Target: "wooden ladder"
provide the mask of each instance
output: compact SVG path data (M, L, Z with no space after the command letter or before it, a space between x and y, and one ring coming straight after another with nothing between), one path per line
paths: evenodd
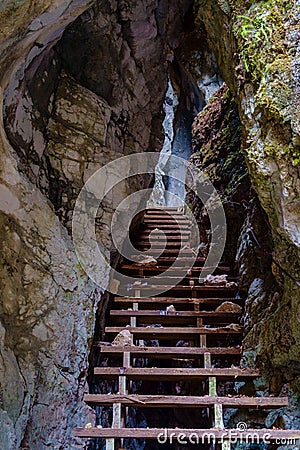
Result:
M130 331L132 335L131 345L121 346L104 343L94 343L104 357L115 358L122 358L122 367L94 367L95 376L110 379L118 378L118 394L86 394L83 399L91 406L104 406L111 405L113 409L113 418L111 428L77 428L73 431L77 437L106 439L106 450L123 449L123 438L132 438L157 439L162 433L169 439L179 439L184 435L187 440L197 436L204 441L213 436L216 442L221 441L222 450L230 450L230 440L223 437L238 430L226 430L224 425L223 408L277 408L289 405L287 397L278 397L218 396L218 381L223 380L242 381L260 376L258 371L235 366L218 368L213 366L215 358L227 361L239 361L241 353L242 331L241 327L228 325L238 323L241 313L226 311L215 311L225 300L243 306L243 299L239 296L237 287L206 286L198 282L200 272L205 258L198 256L193 267L182 281L168 290L165 294L151 297L147 296L148 291L152 292L155 286L133 286L128 296L114 296L114 308L110 310L110 325L105 328L105 335L112 340L120 332L125 329ZM190 227L189 219L175 208L150 208L147 212L134 246L141 251L146 251L158 260L156 265L144 265L123 261L120 268L124 274L143 279L150 276L160 274L169 269L177 257L182 240L187 244L186 252L181 258L183 266L187 265L191 257L191 251L188 247ZM196 423L194 429L168 428L126 428L126 415L129 407L141 408L205 408L208 412L211 428L201 430ZM142 395L129 393L133 380L161 380L165 381L194 380L207 381L208 389L207 395L200 396L168 395ZM150 360L159 358L164 360L189 359L197 361L199 368L177 368L135 367L135 359L144 357ZM270 440L283 439L300 439L300 432L296 430L281 430L250 429L239 432L239 438L243 440L251 436L262 439L267 432ZM168 238L168 244L161 255L161 239L159 235L150 249L149 234L156 228L163 230ZM230 269L223 263L215 270L215 274L230 273ZM160 345L154 347L142 345L146 339L156 339ZM178 347L175 343L180 339L184 339L190 346ZM165 281L167 286L172 285L172 273ZM171 304L176 310L166 311ZM162 327L150 327L158 322ZM219 346L221 337L225 345Z

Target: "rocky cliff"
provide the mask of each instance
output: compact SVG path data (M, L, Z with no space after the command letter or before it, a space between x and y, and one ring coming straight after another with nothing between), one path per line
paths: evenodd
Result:
M270 223L274 247L273 258L294 278L299 280L299 200L299 155L299 5L298 1L256 2L221 1L215 2L207 0L195 2L200 23L205 25L210 44L215 52L222 74L234 95L237 103L242 126L242 148L253 186ZM280 372L283 379L290 379L293 372L295 386L298 386L299 364L299 322L298 318L299 300L299 286L289 276L284 275L282 295L273 312L265 315L263 320L252 322L251 343L257 346L258 353L269 359L275 371ZM264 298L264 307L270 307L270 301Z
M82 402L83 391L87 389L86 381L89 347L92 341L97 307L102 308L101 290L90 281L77 262L70 234L72 211L75 200L83 184L95 170L121 155L160 149L162 138L162 105L167 84L167 55L171 47L179 44L175 30L180 31L183 17L191 2L172 4L152 1L134 2L72 0L64 1L22 2L9 1L0 6L1 27L1 181L0 190L2 239L1 244L1 361L1 449L83 448L84 442L72 438L72 427L93 421L93 414ZM109 259L111 244L109 225L114 207L107 202L101 205L97 227ZM118 192L117 203L138 187L132 182L124 192ZM151 180L144 177L138 188L147 187ZM109 273L103 272L104 280Z

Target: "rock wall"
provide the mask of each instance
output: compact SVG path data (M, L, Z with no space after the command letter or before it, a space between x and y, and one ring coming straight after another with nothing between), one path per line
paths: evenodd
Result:
M298 47L299 2L295 1L253 3L251 0L245 4L237 1L225 2L214 2L209 0L196 2L199 22L206 28L210 44L216 55L223 76L236 98L242 125L242 146L253 186L258 195L259 201L269 217L275 248L275 259L294 277L299 280L299 133L297 116L299 118L299 66ZM298 348L300 324L296 312L299 306L299 288L289 277L285 276L283 293L275 313L268 317L256 335L256 343L260 352L266 353L276 368L294 366L299 359ZM267 335L262 331L276 327L277 332ZM288 345L286 340L287 332L290 337Z
M192 163L207 173L222 198L227 221L228 233L227 243L224 254L224 260L234 268L238 276L241 289L248 291L244 316L242 320L245 330L244 348L242 365L261 368L261 377L253 383L236 383L236 393L243 395L263 395L271 393L279 394L284 392L290 394L290 406L267 414L248 411L226 410L225 419L227 426L236 427L239 422L244 421L249 428L260 426L294 428L299 426L299 410L297 406L297 383L298 371L297 366L291 367L275 366L271 358L276 352L278 358L282 358L282 349L273 348L271 353L266 351L266 344L275 335L279 337L276 320L286 320L282 312L280 305L284 291L283 279L279 271L275 272L269 253L274 247L271 230L268 217L262 208L255 192L251 187L249 175L241 148L241 126L236 102L225 83L193 122L193 154L191 158ZM206 211L195 197L190 192L188 198L191 207L201 224L200 231L202 244L210 241L210 223ZM288 349L291 336L288 331L280 342ZM257 245L256 236L261 246ZM237 446L236 448L251 448ZM205 254L205 246L202 248Z
M287 273L268 262L266 253L252 250L253 234L242 227L239 248L240 269L246 286L250 286L246 307L245 325L246 329L245 348L249 350L245 359L253 362L253 358L263 371L268 381L264 388L276 393L289 392L291 401L291 409L275 413L270 419L267 425L298 427L297 399L300 393L299 388L299 287L290 276L299 281L299 218L299 112L299 1L252 2L199 0L194 3L200 27L205 27L210 45L216 56L222 75L234 96L237 105L242 128L241 146L253 188L257 194L259 203L248 217L260 242L273 251L272 256ZM266 270L258 273L250 262L257 261L256 257L265 259ZM261 205L264 211L265 219L259 210ZM265 232L270 223L270 234Z
M0 339L1 364L0 381L2 394L0 401L0 447L6 450L27 449L33 450L86 448L87 442L72 437L72 428L94 421L94 413L82 402L83 392L87 390L86 379L89 348L92 343L96 313L102 321L105 311L101 290L90 281L77 262L70 234L72 210L76 198L83 184L96 169L119 156L138 152L160 150L163 141L162 122L162 106L167 84L167 54L179 44L177 33L181 30L184 15L192 2L144 1L139 2L71 0L67 1L18 2L10 0L1 7L1 124L0 131L1 167L0 197L2 230L0 279L2 288ZM149 185L150 176L129 183L115 194L114 204L108 201L100 205L97 232L105 246L109 258L112 248L109 227L114 207L129 193ZM103 271L103 279L108 280L109 273Z

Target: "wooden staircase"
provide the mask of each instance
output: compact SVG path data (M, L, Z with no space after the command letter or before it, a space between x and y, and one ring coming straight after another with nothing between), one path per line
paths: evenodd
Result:
M300 439L300 432L296 430L234 429L224 429L223 408L267 409L288 406L288 397L252 397L232 395L218 395L219 383L225 380L238 381L250 380L260 375L257 370L238 367L241 355L242 329L238 324L241 313L215 310L226 301L243 306L243 296L236 287L208 286L199 283L198 279L205 258L198 256L192 269L188 270L185 278L166 292L150 298L146 292L156 287L140 284L133 286L128 296L114 296L114 307L110 311L110 323L105 330L106 339L111 342L122 330L128 330L133 338L126 346L107 343L96 343L104 358L109 358L111 367L95 367L94 375L106 380L118 379L118 392L114 394L88 394L83 398L91 406L113 406L113 420L110 428L94 427L77 428L73 431L77 437L106 439L106 450L123 449L123 439L143 438L147 440L154 440L161 436L168 440L182 442L183 437L189 443L195 442L195 436L202 442L215 443L215 448L230 449L231 432L241 440L254 439L262 440L267 433L270 441L281 439ZM120 268L124 274L143 279L164 272L177 258L182 238L187 247L181 259L182 266L187 266L193 252L189 248L190 223L187 217L175 208L148 208L134 246L141 251L146 251L158 260L156 265L145 265L123 261ZM199 429L196 422L193 428L126 428L126 416L130 407L147 409L152 408L204 408L211 427ZM201 383L204 388L204 395L157 395L132 393L132 382L145 380L153 382L164 381L172 382L192 380ZM153 242L153 232L150 251L149 233L157 228L164 231L168 238L168 244L161 255L161 236ZM214 273L231 275L229 268L222 262ZM150 367L135 367L136 358L146 358ZM183 360L192 362L193 367L173 367ZM151 362L158 360L163 367L151 367ZM144 343L148 340L156 340L156 347ZM115 364L121 357L123 362L120 368ZM166 281L166 287L172 283L172 275ZM157 289L163 286L159 283Z

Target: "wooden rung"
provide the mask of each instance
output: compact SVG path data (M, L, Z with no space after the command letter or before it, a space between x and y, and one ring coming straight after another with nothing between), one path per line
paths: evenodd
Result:
M171 276L162 274L155 276L154 280L158 283L162 283L166 285L170 283L171 284L178 282L178 281L185 282L186 286L189 281L193 281L195 284L200 282L199 281L199 277L193 277L188 275L183 272L180 276ZM203 288L199 290L205 290L206 286L203 286L195 285L195 287L199 287ZM143 278L139 281L143 282L147 281L147 278ZM228 289L227 287L226 290Z
M164 233L169 236L169 235L184 236L189 236L190 234L190 230L178 230L178 228L174 229L176 230L171 229L165 230L163 230L163 234ZM150 233L154 233L154 235L157 233L159 233L154 229L147 230L143 229L139 231L139 236L145 235L149 236Z
M146 215L144 219L143 224L145 225L150 223L151 224L157 224L155 223L162 224L160 223L167 224L172 224L176 225L177 221L185 224L190 226L191 222L188 218L183 216L179 216L179 215L173 218L174 217L168 216L163 217L155 216L151 217L150 215Z
M181 267L181 270L175 267L175 268L163 266L150 266L139 264L121 264L121 269L131 271L136 271L141 269L145 272L165 272L167 269L169 273L173 273L174 272L179 274L181 276L185 269ZM226 266L219 266L214 270L218 270L220 272L230 272L230 267ZM186 273L188 273L188 271L192 271L193 275L195 273L199 273L202 269L202 267L194 267L190 269L188 268L186 269Z
M117 346L108 345L104 345L100 343L96 343L93 345L100 347L102 353L107 354L115 354L119 355L125 352L129 352L133 355L137 355L141 357L148 357L153 356L156 358L160 357L165 358L187 358L198 357L208 352L212 355L218 355L218 357L228 357L228 355L241 355L242 349L240 346L234 347L168 347L154 347L132 346L121 347Z
M179 211L178 210L182 208L179 206L166 206L154 205L156 206L148 207L146 209L147 212L152 211L156 212L163 211L169 212L170 211L175 211L179 213ZM180 214L184 214L182 213L180 212Z
M133 335L152 336L162 336L166 335L171 336L187 335L208 334L235 334L239 335L242 334L242 330L236 330L231 328L223 327L216 327L212 328L204 327L132 327L128 326L125 329L130 331ZM118 333L124 330L124 327L106 327L105 330L106 333Z
M221 380L225 380L233 378L241 380L241 379L258 377L260 374L258 370L235 368L132 368L102 367L94 367L94 374L100 376L109 378L110 377L116 377L123 375L130 379L139 380L145 379L158 380L164 379L165 380L177 380L183 378L187 380L191 380L195 379L204 380L210 377L215 377Z
M285 430L263 429L248 429L244 432L240 432L236 429L192 429L170 428L166 429L152 428L125 428L121 429L103 428L94 428L75 428L74 435L78 437L94 438L98 437L107 438L127 438L131 439L135 438L152 439L156 439L160 436L166 436L170 439L171 435L175 439L179 437L185 436L188 438L193 437L196 444L195 436L197 436L201 439L212 441L212 436L216 439L222 439L225 432L234 436L238 435L238 439L250 441L250 437L264 439L267 434L270 441L274 441L278 439L296 440L300 439L300 430ZM253 443L258 443L255 439Z
M168 317L172 318L181 317L195 317L222 318L226 318L233 319L238 317L241 315L240 313L230 312L198 311L200 312L190 311L183 311L169 312L158 310L141 310L137 311L129 310L111 310L110 313L111 316L126 317L150 317L148 318L154 317L158 317L163 318Z
M159 230L162 225L171 225L175 228L184 226L187 227L191 227L191 222L185 218L183 217L170 218L166 217L147 217L147 218L143 223L141 229L142 230L146 227L154 225L156 225L156 229L157 227Z
M114 301L117 303L132 303L136 301L140 304L173 304L193 304L198 302L202 305L218 305L226 301L230 301L239 304L243 303L241 299L236 299L231 297L225 298L215 297L217 298L208 298L210 297L202 298L197 298L183 297L179 298L169 297L142 297L138 298L132 297L115 297Z
M144 247L150 247L150 244L151 244L152 248L153 250L154 246L156 251L156 248L166 248L177 247L178 249L178 251L181 247L181 241L176 241L172 240L172 241L167 240L167 242L166 243L161 241L162 240L152 240L151 243L150 242L151 241L144 239L146 240L141 240L137 242L133 242L133 244L132 244L135 248Z
M138 313L134 312L131 310L111 310L110 312L112 325L126 326L130 323L131 326L137 326L131 323L133 318L139 321L139 327L142 323L143 326L155 323L159 323L164 326L176 325L181 326L185 325L198 326L206 325L207 324L215 326L225 326L232 323L237 323L240 316L241 315L236 313L216 312L204 312L182 311L167 313L166 310L158 311L147 310L143 309L138 311Z
M155 257L156 256L159 262L161 260L162 256L160 256L161 254L165 256L169 254L171 258L174 255L178 255L179 253L180 248L168 248L168 247L164 249L162 248L151 248L150 250L150 246L149 244L147 245L136 245L137 249L146 253L151 256ZM193 255L193 254L192 250L188 249L182 248L180 254L182 255L179 257L175 257L175 261L180 261L184 260L185 257L187 261L192 261L193 256L187 257L187 255Z
M162 218L163 219L172 220L173 218L173 217L177 219L175 220L184 220L190 222L190 219L186 216L182 214L178 214L168 213L163 214L161 213L154 213L150 212L152 213L146 213L144 217L144 222L150 219L154 219L154 220Z
M176 227L175 230L160 230L159 228L152 230L154 229L148 230L150 231L145 231L145 225L139 232L138 237L149 236L150 233L154 235L162 235L162 233L176 235L174 236L181 237L182 235L186 236L190 235L190 230L179 230L176 225Z
M144 231L146 230L144 229L150 229L150 230L158 228L161 229L171 229L176 230L180 229L181 230L185 230L189 228L190 226L190 224L186 223L178 224L173 221L169 223L159 223L159 224L155 221L154 221L151 223L149 222L144 225L146 226L141 229Z
M179 408L184 407L199 408L214 407L215 404L219 404L229 408L274 408L288 406L288 397L236 397L196 396L140 395L134 395L130 394L126 395L112 394L86 394L84 397L84 401L90 404L102 406L107 405L111 405L115 403L121 403L126 406L143 407L163 407Z
M206 294L212 293L225 294L234 294L239 290L236 288L228 288L220 286L194 286L192 287L188 285L180 285L172 286L172 284L166 285L162 284L159 284L155 285L149 285L142 287L141 288L142 291L152 290L164 288L170 291L193 291L202 292ZM222 300L226 301L225 299Z
M162 236L158 234L153 233L151 237L151 239L154 238L159 242L166 240L169 241L181 243L181 241L188 241L188 236L186 235L183 236L179 235L166 236ZM149 243L150 242L149 239L150 238L149 234L146 234L146 233L139 236L140 241L136 241L136 243L145 242Z

